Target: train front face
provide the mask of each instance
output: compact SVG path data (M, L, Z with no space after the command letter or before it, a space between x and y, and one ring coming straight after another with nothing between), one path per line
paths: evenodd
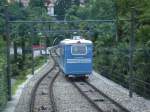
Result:
M74 41L76 42L65 46L65 63L64 70L66 75L71 76L77 77L90 75L92 71L92 58L93 54L92 52L93 46L92 42L88 41L78 40L79 41Z

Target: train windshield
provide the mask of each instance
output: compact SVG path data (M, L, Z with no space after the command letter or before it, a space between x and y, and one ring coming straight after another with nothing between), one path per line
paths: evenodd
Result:
M71 46L71 54L74 55L86 55L87 53L87 46L83 45L75 45Z

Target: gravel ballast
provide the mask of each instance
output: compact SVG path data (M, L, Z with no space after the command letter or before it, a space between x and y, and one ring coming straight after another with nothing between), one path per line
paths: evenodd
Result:
M70 82L66 81L65 77L61 74L60 74L58 78L57 78L55 83L54 84L54 94L56 102L57 107L59 111L60 112L97 112L97 110L91 106L91 105L78 91Z
M31 92L36 82L46 73L51 69L54 64L55 63L51 60L50 60L36 73L35 74L29 81L25 86L23 89L21 96L15 110L15 112L29 112L30 102L29 104L31 97Z
M150 101L145 99L142 97L141 97L134 93L133 98L130 98L129 95L129 91L121 86L106 78L102 76L95 72L94 71L92 76L90 76L89 82L92 84L101 91L102 91L111 98L117 102L122 105L126 108L132 112L150 112Z

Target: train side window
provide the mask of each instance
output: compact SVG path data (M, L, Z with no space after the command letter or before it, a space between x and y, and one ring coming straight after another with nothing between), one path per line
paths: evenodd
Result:
M74 55L87 55L87 46L85 45L72 45L71 48L71 54Z

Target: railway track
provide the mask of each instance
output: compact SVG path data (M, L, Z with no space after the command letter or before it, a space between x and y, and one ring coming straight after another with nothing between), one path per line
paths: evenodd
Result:
M30 112L58 112L57 107L55 101L53 89L53 85L57 77L60 72L60 70L57 63L57 57L56 59L57 53L54 51L56 50L51 50L50 54L51 54L52 59L54 60L54 64L53 66L48 73L44 74L37 82L35 86L32 91L31 99L30 104ZM101 91L91 84L86 80L70 79L72 80L69 80L74 86L92 105L98 112L131 112L125 108L106 95ZM41 89L39 88L43 88L43 85L47 85L47 86L44 91ZM42 101L45 100L44 102ZM47 83L48 82L50 83Z
M97 109L98 112L131 112L125 108L121 105L109 97L101 91L97 89L94 85L90 84L89 82L85 80L71 79L71 81L70 81L75 88L77 88L78 91L90 102L93 107Z
M53 49L51 49L50 52L50 54L54 62L54 64L52 68L39 79L32 90L31 94L30 107L29 112L48 112L52 111L53 112L57 112L57 107L56 105L54 96L53 91L53 85L60 71L58 66L57 65L56 60L54 56L55 56L55 53Z

